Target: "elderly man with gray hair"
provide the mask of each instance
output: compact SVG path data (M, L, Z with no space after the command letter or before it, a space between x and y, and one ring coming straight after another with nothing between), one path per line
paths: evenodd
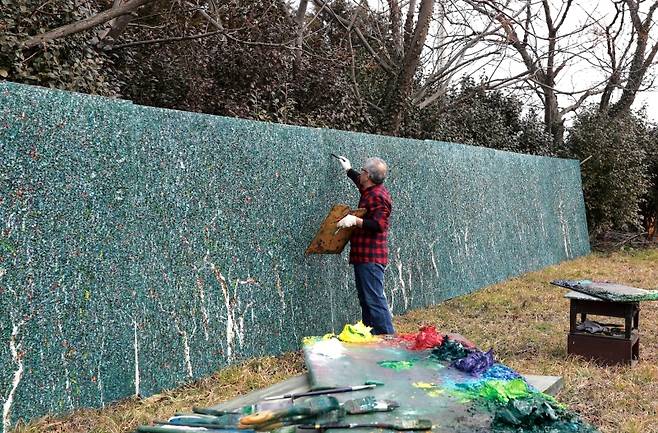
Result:
M358 207L367 209L363 219L349 214L338 222L337 227L355 227L350 238L350 254L349 263L354 265L355 280L364 324L373 328L373 334L394 334L391 315L384 292L384 270L388 260L388 250L387 239L392 202L390 194L383 184L388 172L387 164L381 158L368 158L360 171L353 170L348 158L338 156L339 162L349 178L355 183L361 195Z

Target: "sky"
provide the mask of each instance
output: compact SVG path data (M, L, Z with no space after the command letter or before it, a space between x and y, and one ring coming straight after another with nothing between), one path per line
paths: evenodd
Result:
M654 124L658 124L658 91L655 90L651 91L647 91L642 93L640 97L636 101L635 108L639 108L644 104L646 104L646 115L648 120Z
M561 34L566 33L579 26L588 19L601 20L601 24L607 24L614 15L614 9L611 0L574 0ZM592 84L602 81L604 77L600 69L583 60L572 60L562 72L556 86L559 90L568 91L576 89L586 89ZM658 123L658 90L643 91L637 94L633 107L637 111L644 106L647 120L652 123ZM595 52L600 58L607 60L606 47L604 42L600 41L592 49L587 51L584 57ZM501 73L510 76L522 72L525 68L513 63L509 63L501 69ZM558 98L561 109L571 104L575 101L561 94ZM549 3L553 6L553 16L556 20L558 9L564 2L560 0L553 0ZM580 34L570 42L580 43L583 38L591 37L597 26L592 26L589 35ZM548 33L541 29L543 16L538 18L539 25L535 26L535 31L542 36ZM598 103L601 95L594 95L588 99L587 103ZM626 46L621 40L617 45L618 54ZM612 103L620 97L621 91L613 93ZM654 42L658 33L655 28L649 34L653 33ZM534 104L540 104L538 98L530 97ZM480 76L488 68L486 67L476 72ZM656 74L656 64L654 63L652 74ZM649 46L655 43L650 40ZM558 44L565 44L563 40Z

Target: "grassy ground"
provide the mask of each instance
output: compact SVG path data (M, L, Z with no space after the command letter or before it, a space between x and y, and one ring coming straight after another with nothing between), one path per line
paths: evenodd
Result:
M415 310L394 319L398 332L415 332L422 324L434 324L444 332L458 332L475 342L482 349L493 347L499 359L522 373L563 376L566 383L557 398L600 428L603 433L658 433L658 303L643 302L640 317L641 345L640 350L641 362L635 367L604 367L566 355L566 336L568 328L568 301L563 298L565 290L548 285L547 281L558 278L611 280L641 287L658 288L658 249L593 255L528 274L430 308ZM301 353L291 353L278 357L263 358L221 370L211 377L186 386L141 400L129 399L109 406L102 410L79 410L66 417L46 417L15 428L13 433L59 432L63 433L86 432L130 432L138 425L165 418L177 411L189 411L193 405L210 406L258 388L263 387L304 371Z

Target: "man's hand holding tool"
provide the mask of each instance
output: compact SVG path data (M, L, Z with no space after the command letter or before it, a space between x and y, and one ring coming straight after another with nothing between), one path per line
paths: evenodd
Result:
M346 157L338 155L331 153L330 155L338 160L341 166L345 171L349 171L352 167L351 162Z

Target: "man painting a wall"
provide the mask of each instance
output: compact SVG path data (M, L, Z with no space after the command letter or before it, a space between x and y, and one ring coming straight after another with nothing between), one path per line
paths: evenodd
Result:
M387 240L392 202L390 194L383 184L387 174L387 165L381 158L368 158L360 172L353 169L349 160L339 155L338 160L348 176L356 185L361 195L358 207L367 209L363 219L349 214L336 223L338 228L355 227L350 238L350 252L349 263L354 266L355 280L364 324L373 328L372 334L394 334L394 330L390 313L384 291L384 271L388 261L388 247Z

